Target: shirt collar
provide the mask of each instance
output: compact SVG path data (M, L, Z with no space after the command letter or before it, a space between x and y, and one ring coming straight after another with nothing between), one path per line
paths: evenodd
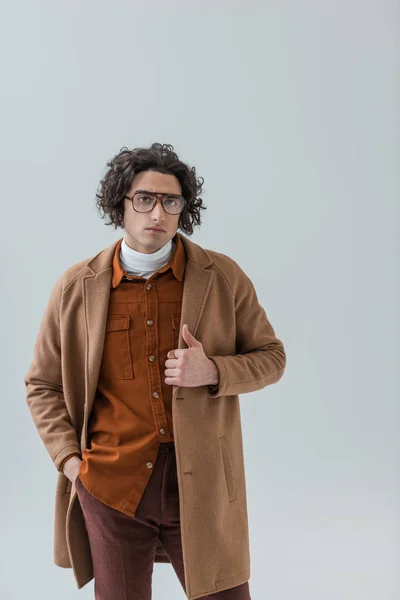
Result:
M177 232L172 240L176 243L175 250L169 261L165 266L158 270L160 274L171 268L175 277L180 281L182 281L185 268L186 256L183 244L180 237L180 234ZM124 276L134 279L143 279L142 277L126 272L121 266L119 256L121 245L124 238L121 238L118 243L115 249L112 265L112 287L114 288L118 286Z

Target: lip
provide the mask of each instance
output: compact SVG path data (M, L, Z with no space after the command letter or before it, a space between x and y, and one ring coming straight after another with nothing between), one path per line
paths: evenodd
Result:
M165 232L165 230L156 228L149 227L151 228L146 228L146 230L154 232L159 232L157 233Z

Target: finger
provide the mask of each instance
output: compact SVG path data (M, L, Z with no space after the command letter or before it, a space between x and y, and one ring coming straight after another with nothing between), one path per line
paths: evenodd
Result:
M164 374L167 376L172 377L177 375L176 370L177 369L172 368L168 368L164 370Z
M166 365L164 366L171 368L175 368L177 365L177 359L175 359L169 358L171 359L167 359L164 364Z

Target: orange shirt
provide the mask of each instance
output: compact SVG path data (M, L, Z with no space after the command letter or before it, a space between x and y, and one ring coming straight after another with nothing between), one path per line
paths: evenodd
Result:
M165 383L165 363L168 351L177 348L178 344L186 253L178 233L173 239L176 244L175 251L168 264L154 273L147 279L125 272L120 265L119 256L122 238L117 245L113 261L111 289L103 354L95 400L88 424L87 446L82 455L79 476L83 484L89 492L105 504L133 517L136 509L151 475L160 443L174 441L172 417L172 385ZM68 459L72 454L64 459L61 469ZM209 388L217 389L218 385Z

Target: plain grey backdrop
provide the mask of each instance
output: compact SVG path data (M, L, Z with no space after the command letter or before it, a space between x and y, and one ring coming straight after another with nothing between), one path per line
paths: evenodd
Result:
M1 512L0 597L5 600L93 598L93 582L78 591L72 572L53 565L53 518L56 471L34 427L25 399L24 375L30 363L40 321L54 281L70 264L94 255L124 234L104 225L95 208L95 193L108 161L123 147L147 146L156 141L169 144L205 179L203 223L190 239L234 258L254 282L259 298L287 352L287 370L280 383L241 397L252 562L250 585L253 600L399 600L400 500L398 380L398 318L399 86L399 3L385 0L200 1L2 1L0 25L1 63L1 340ZM153 593L154 600L185 598L171 565L159 564L154 568Z

